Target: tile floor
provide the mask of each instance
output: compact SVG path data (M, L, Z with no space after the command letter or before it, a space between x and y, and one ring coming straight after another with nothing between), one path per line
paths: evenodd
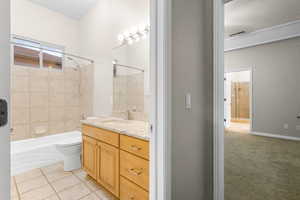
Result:
M14 200L115 200L115 198L98 185L82 170L78 170L71 172L64 172L63 167L63 163L58 163L43 168L37 169L32 170L15 176L11 178L11 199Z

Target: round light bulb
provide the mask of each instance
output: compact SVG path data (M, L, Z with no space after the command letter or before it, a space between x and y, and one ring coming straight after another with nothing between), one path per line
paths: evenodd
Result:
M128 37L130 37L130 33L127 31L125 31L123 35L127 38Z
M131 45L133 44L133 40L131 38L127 40L128 44Z
M123 42L125 38L124 37L121 33L118 37L118 40L121 42Z
M131 29L132 34L136 34L138 31L138 26L137 28L136 26Z
M141 32L141 33L145 31L146 27L146 25L145 24L141 24L140 26L139 24L139 32Z

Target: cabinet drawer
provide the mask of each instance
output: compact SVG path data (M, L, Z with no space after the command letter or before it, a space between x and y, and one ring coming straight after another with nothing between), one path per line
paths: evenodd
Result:
M120 174L138 185L148 191L149 185L149 161L146 160L121 150L120 153Z
M114 146L119 147L119 135L120 134L116 133L102 129L89 126L85 125L82 126L82 131L83 135L87 135L88 136L96 139L106 143L110 144Z
M131 137L123 135L121 135L120 138L120 147L121 149L142 157L146 159L149 159L149 142L138 139Z
M120 200L147 200L149 199L149 195L148 192L147 192L133 183L122 177L120 179Z

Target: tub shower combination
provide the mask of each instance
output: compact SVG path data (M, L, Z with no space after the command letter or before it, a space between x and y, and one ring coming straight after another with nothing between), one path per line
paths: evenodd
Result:
M70 147L71 146L73 147L72 151L80 151L80 147L82 138L81 136L81 132L77 131L71 131L73 132L68 132L55 135L37 138L11 142L11 174L12 176L29 170L49 165L54 163L59 162L64 160L64 154L60 152L59 148L63 148L66 146ZM57 146L61 146L60 147L57 149ZM80 160L80 156L78 159ZM65 165L65 167L69 167ZM80 154L75 155L80 155Z

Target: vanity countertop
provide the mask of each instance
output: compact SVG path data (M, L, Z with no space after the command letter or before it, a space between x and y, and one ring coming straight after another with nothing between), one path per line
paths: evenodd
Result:
M82 124L92 126L103 129L126 135L148 141L150 140L149 129L149 123L147 122L142 121L126 120L121 119L112 117L96 117L98 118L93 118L84 120L80 120Z

